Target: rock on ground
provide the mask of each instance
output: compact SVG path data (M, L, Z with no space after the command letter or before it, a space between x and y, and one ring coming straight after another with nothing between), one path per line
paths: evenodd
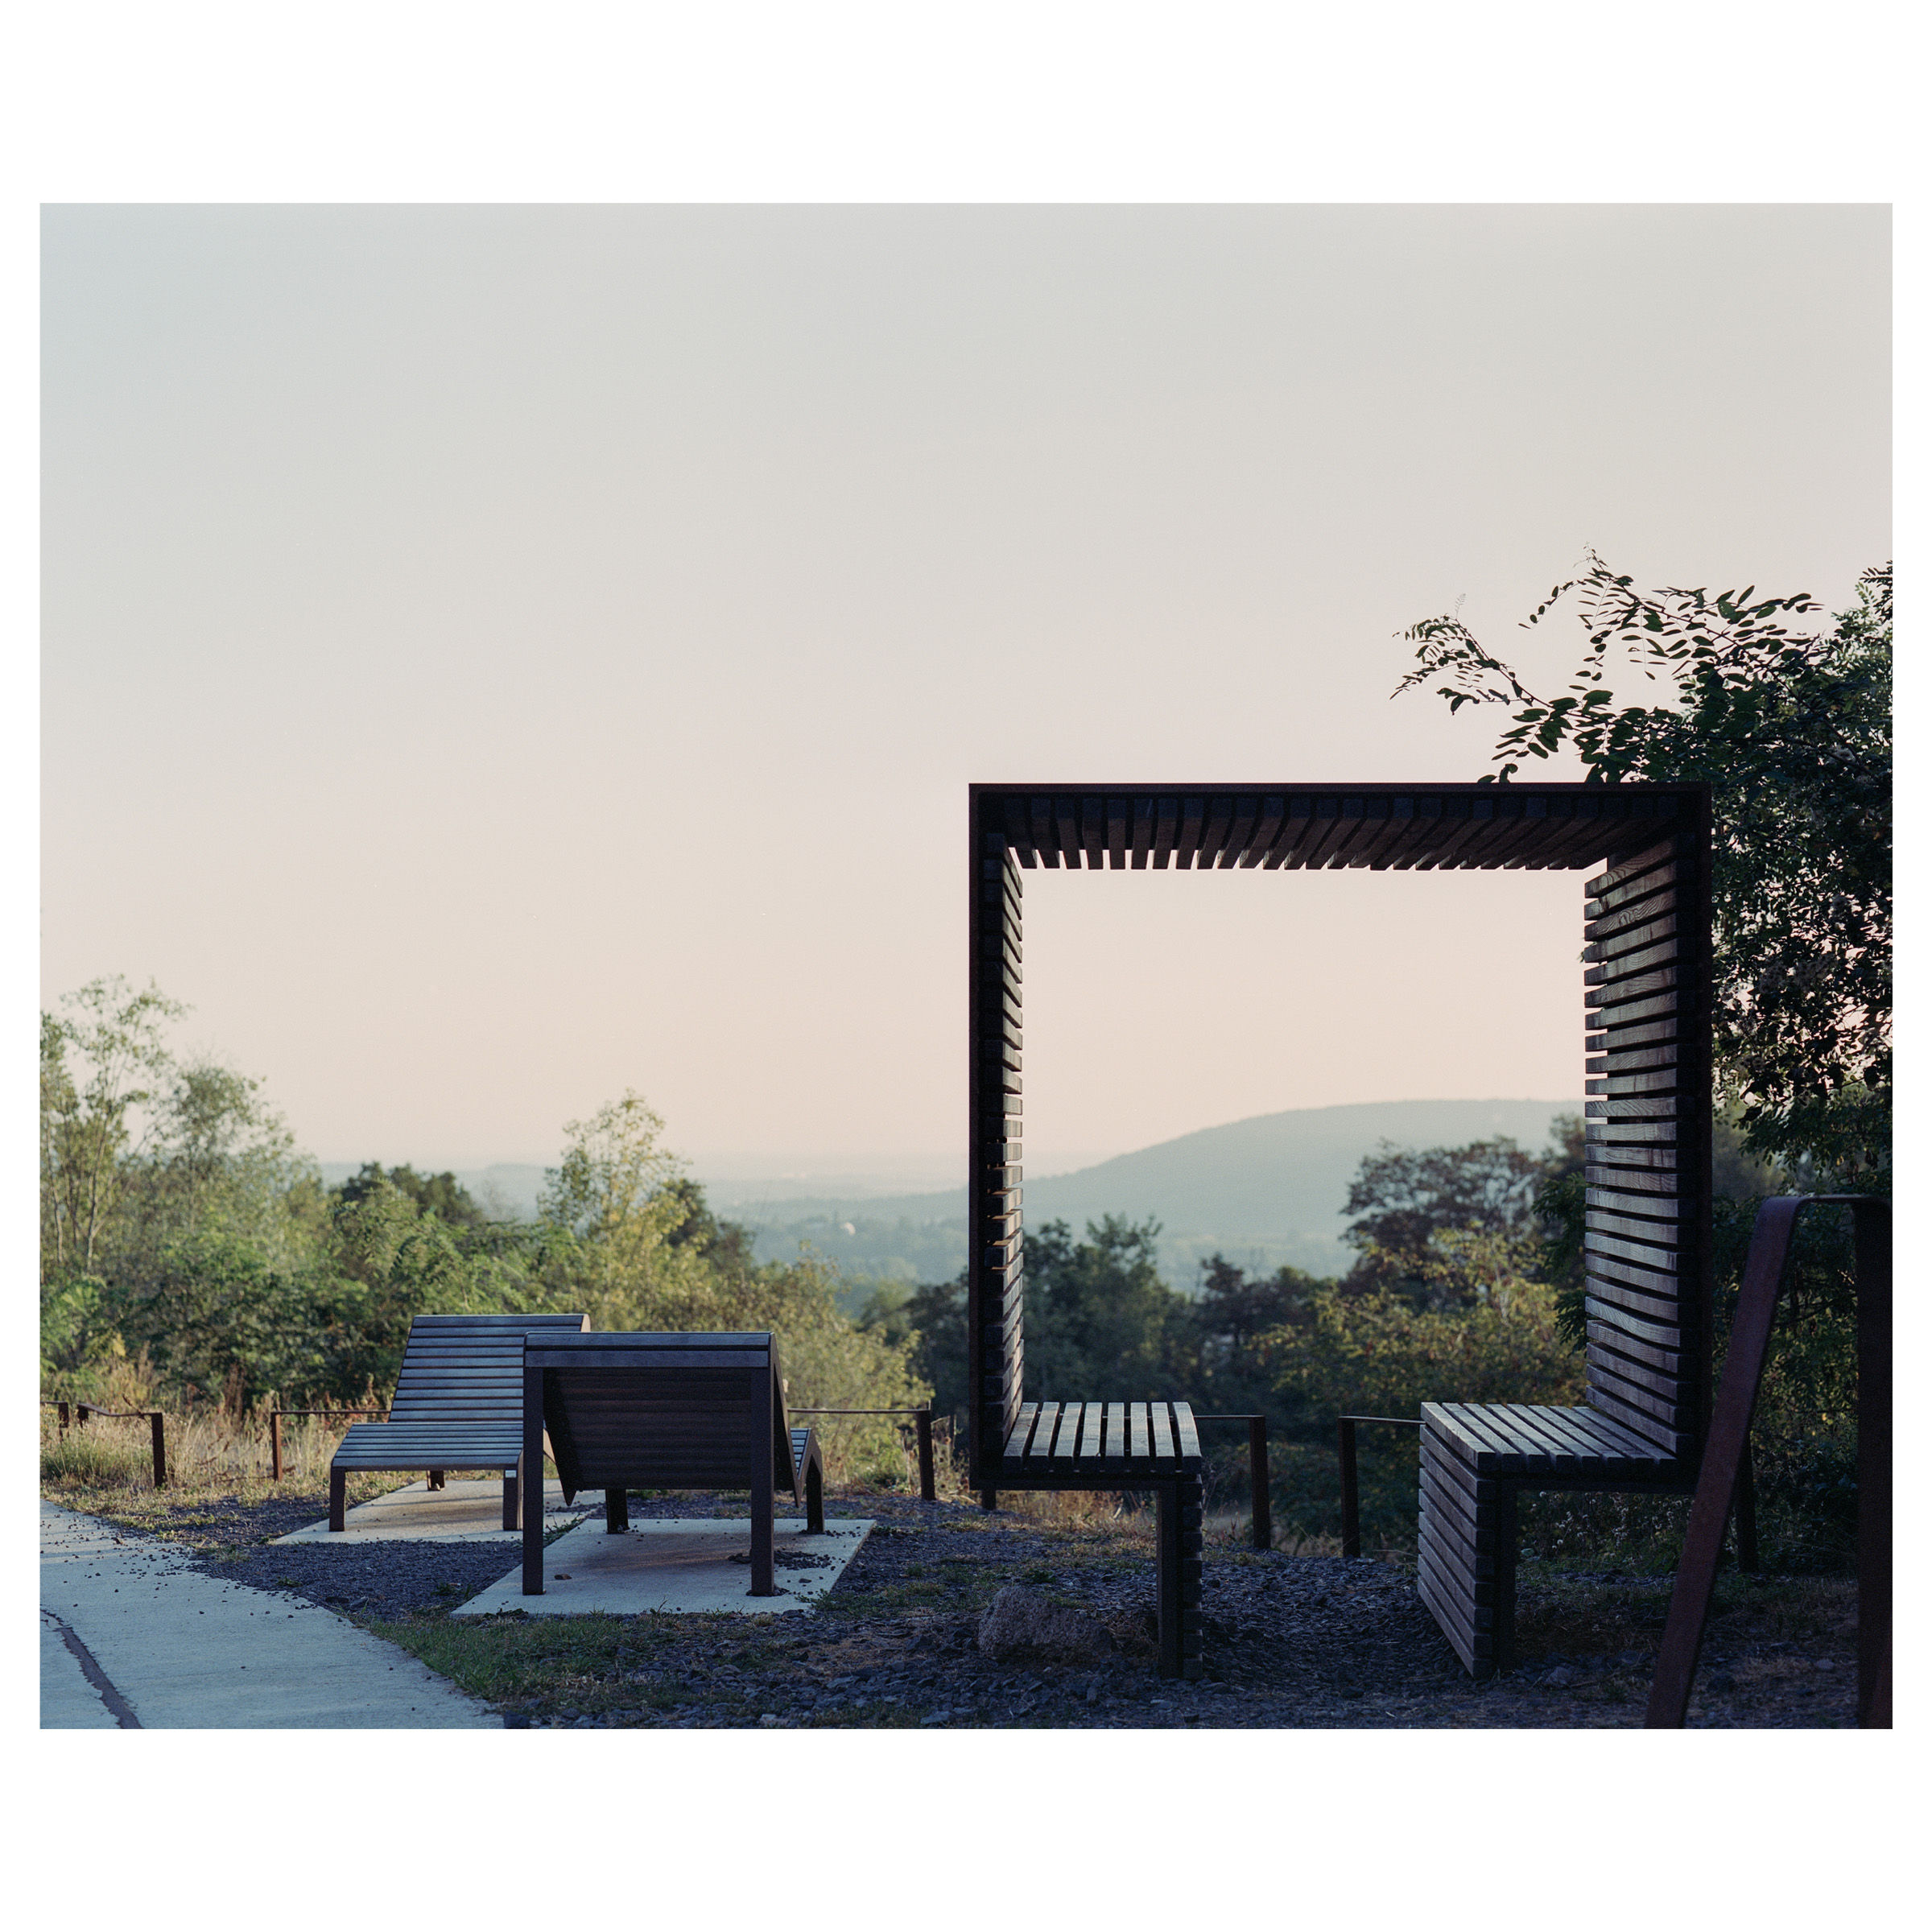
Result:
M997 1593L980 1620L977 1644L982 1654L998 1662L1026 1660L1075 1665L1104 1662L1111 1657L1114 1646L1108 1632L1096 1620L1080 1611L1054 1602L1035 1591L1018 1586L1007 1586Z

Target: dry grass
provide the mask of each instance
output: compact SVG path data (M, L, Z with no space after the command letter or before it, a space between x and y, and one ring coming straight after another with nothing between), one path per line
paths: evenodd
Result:
M61 1431L55 1408L41 1410L39 1475L47 1499L80 1511L132 1521L180 1505L231 1499L252 1504L283 1496L326 1498L329 1462L349 1423L319 1418L285 1421L283 1426L283 1478L274 1480L268 1417L254 1411L241 1414L219 1406L198 1405L188 1409L163 1410L168 1484L159 1492L154 1485L150 1427L145 1417L96 1416ZM348 1489L351 1504L367 1501L396 1485L394 1476L352 1476ZM138 1390L111 1401L115 1409L156 1406Z

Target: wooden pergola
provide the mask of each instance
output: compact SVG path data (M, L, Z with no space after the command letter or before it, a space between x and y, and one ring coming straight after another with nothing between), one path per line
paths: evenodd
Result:
M1693 1485L1710 1406L1711 846L1709 787L1698 785L1470 784L978 786L970 787L970 1460L977 1488L1129 1487L1186 1475L1185 1458L1135 1462L1126 1437L1117 1450L1106 1418L1121 1404L1055 1405L1059 1439L1042 1447L1038 1410L1024 1397L1025 1244L1022 1186L1023 875L1043 869L1405 870L1569 870L1587 874L1580 909L1587 1153L1587 1389L1579 1410L1470 1409L1447 1389L1424 1416L1422 1592L1467 1665L1481 1674L1508 1654L1513 1596L1514 1494L1520 1487L1683 1490ZM1192 1538L1194 1590L1180 1583L1179 1608L1198 1614L1198 1537ZM1062 1427L1069 1406L1089 1419Z

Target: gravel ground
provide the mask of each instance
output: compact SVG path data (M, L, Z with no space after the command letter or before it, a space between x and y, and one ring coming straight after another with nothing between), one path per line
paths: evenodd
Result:
M1525 1583L1518 1596L1525 1648L1555 1641L1505 1676L1477 1685L1463 1671L1401 1567L1209 1545L1204 1566L1205 1682L1173 1684L1154 1674L1152 1542L1130 1525L1067 1530L966 1504L923 1505L894 1496L828 1496L832 1513L873 1517L877 1526L815 1615L615 1620L607 1655L560 1690L503 1699L506 1724L590 1727L1013 1725L1095 1728L1629 1728L1640 1724L1670 1579L1570 1574ZM510 1545L265 1545L317 1516L313 1497L264 1503L203 1502L183 1508L162 1533L217 1574L266 1591L288 1590L361 1622L419 1629L502 1577L517 1560ZM1713 1621L1690 1717L1694 1727L1827 1728L1853 1723L1856 1665L1843 1586L1810 1584L1804 1617L1779 1612L1795 1579L1773 1579L1764 1601ZM1015 1582L1083 1608L1105 1625L1116 1648L1100 1668L1015 1668L980 1656L975 1641L980 1610L999 1587ZM737 1498L683 1496L632 1501L633 1516L743 1516Z

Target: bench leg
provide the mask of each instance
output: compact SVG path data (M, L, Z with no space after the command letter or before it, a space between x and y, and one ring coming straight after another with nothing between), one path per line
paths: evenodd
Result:
M523 1478L522 1595L543 1594L543 1459L544 1439L543 1411L543 1371L527 1366L524 1372L523 1451L518 1463Z
M441 1490L446 1486L446 1472L440 1469L432 1469L428 1472L426 1488L431 1492Z
M514 1531L519 1528L520 1520L518 1513L521 1462L516 1468L506 1468L503 1472L503 1511L502 1526L505 1532Z
M806 1475L806 1501L808 1534L823 1534L825 1527L824 1502L823 1473L819 1465L815 1461L808 1465Z
M331 1532L345 1532L346 1484L346 1472L332 1467L330 1475L328 1527Z
M606 1488L605 1492L606 1534L617 1534L627 1530L629 1523L626 1490L621 1485Z
M748 1594L755 1596L776 1596L774 1557L774 1400L778 1394L771 1373L759 1370L753 1374L750 1407L749 1508L751 1523L751 1583Z
M1513 1667L1513 1655L1518 1484L1513 1480L1498 1483L1497 1543L1496 1563L1495 1669L1499 1674Z
M983 1488L979 1492L980 1506L985 1511L994 1511L997 1509L997 1489L992 1488Z
M1157 1600L1158 1674L1162 1678L1177 1678L1181 1675L1180 1581L1181 1574L1180 1513L1176 1483L1162 1483L1157 1489Z

